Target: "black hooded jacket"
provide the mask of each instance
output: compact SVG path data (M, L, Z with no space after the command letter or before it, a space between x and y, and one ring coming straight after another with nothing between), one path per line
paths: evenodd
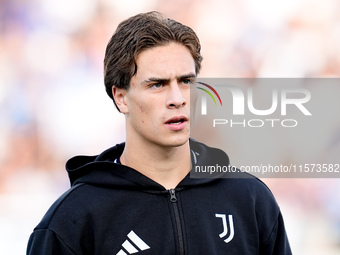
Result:
M244 255L291 254L280 210L272 194L265 184L253 177L241 178L195 178L185 177L175 189L167 190L162 186L133 169L115 162L120 156L124 148L124 143L108 149L98 156L78 156L69 160L66 165L72 187L54 203L31 235L26 252L31 255L68 254L101 254L124 255L129 254L152 255L224 255L231 254ZM210 147L190 139L193 164L229 165L228 156L221 150Z

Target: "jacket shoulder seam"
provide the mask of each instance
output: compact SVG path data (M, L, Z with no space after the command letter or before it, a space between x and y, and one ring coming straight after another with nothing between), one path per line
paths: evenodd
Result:
M41 229L48 229L52 231L49 227L50 224L55 214L58 210L58 209L66 198L74 191L81 186L85 185L85 183L78 183L72 187L58 198L50 208L49 210L41 221L41 223L35 228L36 230ZM49 214L49 211L51 211L51 214ZM44 220L46 221L44 225ZM39 225L42 224L42 226ZM53 232L55 233L54 230Z
M273 234L273 233L279 222L280 210L277 214L276 220L273 225L273 228L272 226L270 233L269 231L269 235L268 237L264 243L265 246L269 243Z
M57 233L51 229L47 228L43 228L41 229L37 229L37 231L48 231L53 233L60 241L65 247L74 254L76 254L76 253Z

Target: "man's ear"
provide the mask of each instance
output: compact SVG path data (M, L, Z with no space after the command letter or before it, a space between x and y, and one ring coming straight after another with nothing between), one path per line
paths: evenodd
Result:
M113 98L115 102L121 113L125 114L128 113L127 98L127 93L126 89L121 88L117 88L113 86L112 89Z

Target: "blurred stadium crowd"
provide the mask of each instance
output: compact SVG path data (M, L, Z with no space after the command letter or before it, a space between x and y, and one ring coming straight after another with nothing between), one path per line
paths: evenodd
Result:
M96 154L109 147L124 140L124 121L105 93L103 82L103 60L106 44L120 21L139 12L157 10L172 18L190 26L197 32L202 44L203 65L200 77L340 77L340 0L291 0L281 1L259 0L172 0L126 0L0 0L0 254L23 254L30 233L53 201L69 187L64 166L66 160L77 154ZM294 254L340 254L340 183L339 179L278 179L265 180L275 194L282 208L293 248ZM334 131L332 152L336 158L340 158L340 134L339 109L334 109Z

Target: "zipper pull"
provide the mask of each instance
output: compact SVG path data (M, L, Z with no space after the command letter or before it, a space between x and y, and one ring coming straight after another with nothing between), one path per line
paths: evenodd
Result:
M175 190L173 189L171 189L169 190L170 194L170 201L174 203L177 202L177 198L175 194Z

